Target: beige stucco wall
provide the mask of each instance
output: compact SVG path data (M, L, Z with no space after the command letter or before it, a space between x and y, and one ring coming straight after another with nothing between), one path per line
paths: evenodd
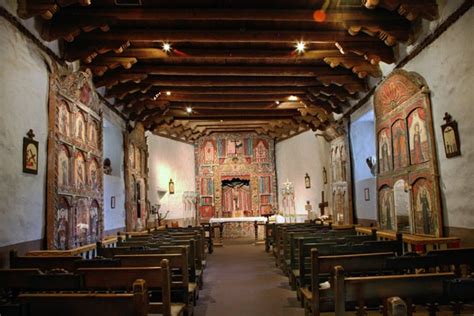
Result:
M47 67L36 47L32 44L9 23L4 19L0 17L0 56L2 56L2 65L0 69L0 199L0 246L41 239L44 235L45 215L46 152L47 133L48 81L48 74ZM33 129L39 144L39 166L37 175L22 173L22 147L23 139L29 129Z
M278 143L275 147L276 167L278 183L279 203L280 211L282 207L282 199L281 190L287 180L293 183L295 190L295 205L297 214L306 215L305 207L306 201L310 201L313 211L319 212L318 205L321 201L321 191L325 190L325 200L331 197L329 183L330 179L329 156L330 149L329 144L321 137L316 137L314 132L308 131ZM311 189L305 189L304 177L307 172L311 179ZM323 184L323 167L326 168L328 175L328 184Z
M194 146L189 144L154 135L148 132L147 135L149 150L149 157L148 161L149 171L149 188L148 195L151 205L158 204L158 189L168 191L168 186L170 178L172 178L175 186L175 193L171 195L167 192L160 202L162 204L160 211L165 212L169 210L168 219L183 219L185 216L185 205L183 199L183 193L187 191L195 191L195 161Z

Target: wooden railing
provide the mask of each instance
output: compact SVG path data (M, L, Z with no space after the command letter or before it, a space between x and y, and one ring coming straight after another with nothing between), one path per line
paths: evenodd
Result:
M404 252L409 252L426 253L432 250L441 250L451 248L459 248L461 241L459 237L437 237L418 235L409 234L403 233ZM396 240L396 232L393 231L377 230L376 234L378 240ZM373 227L356 227L357 234L362 235L369 235L372 233Z

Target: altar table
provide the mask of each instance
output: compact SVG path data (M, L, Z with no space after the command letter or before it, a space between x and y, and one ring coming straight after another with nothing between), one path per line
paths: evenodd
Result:
M258 240L258 228L259 224L263 224L267 222L267 218L262 216L258 216L260 217L228 217L210 218L209 223L212 225L216 225L219 229L219 233L221 241L223 237L224 225L224 224L229 223L254 223L255 241L256 243Z

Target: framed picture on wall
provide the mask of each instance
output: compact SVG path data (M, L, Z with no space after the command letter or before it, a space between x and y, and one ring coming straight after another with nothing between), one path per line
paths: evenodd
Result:
M31 128L27 134L28 137L23 138L23 173L38 174L38 147L39 143L33 139L35 136Z
M458 129L456 120L452 120L451 114L446 113L443 119L447 122L441 126L444 146L446 157L450 158L461 155L459 136Z
M116 200L115 196L111 196L111 209L114 209L115 207Z
M365 188L364 191L364 197L365 201L370 201L370 192L369 188Z

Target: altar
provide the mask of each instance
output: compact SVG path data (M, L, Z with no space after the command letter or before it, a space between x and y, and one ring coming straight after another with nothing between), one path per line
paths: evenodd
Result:
M211 226L219 228L219 237L232 239L239 238L254 238L256 241L264 238L264 229L258 229L258 226L263 224L267 222L267 218L262 216L257 216L253 217L249 216L250 217L216 217L210 218L209 222Z

